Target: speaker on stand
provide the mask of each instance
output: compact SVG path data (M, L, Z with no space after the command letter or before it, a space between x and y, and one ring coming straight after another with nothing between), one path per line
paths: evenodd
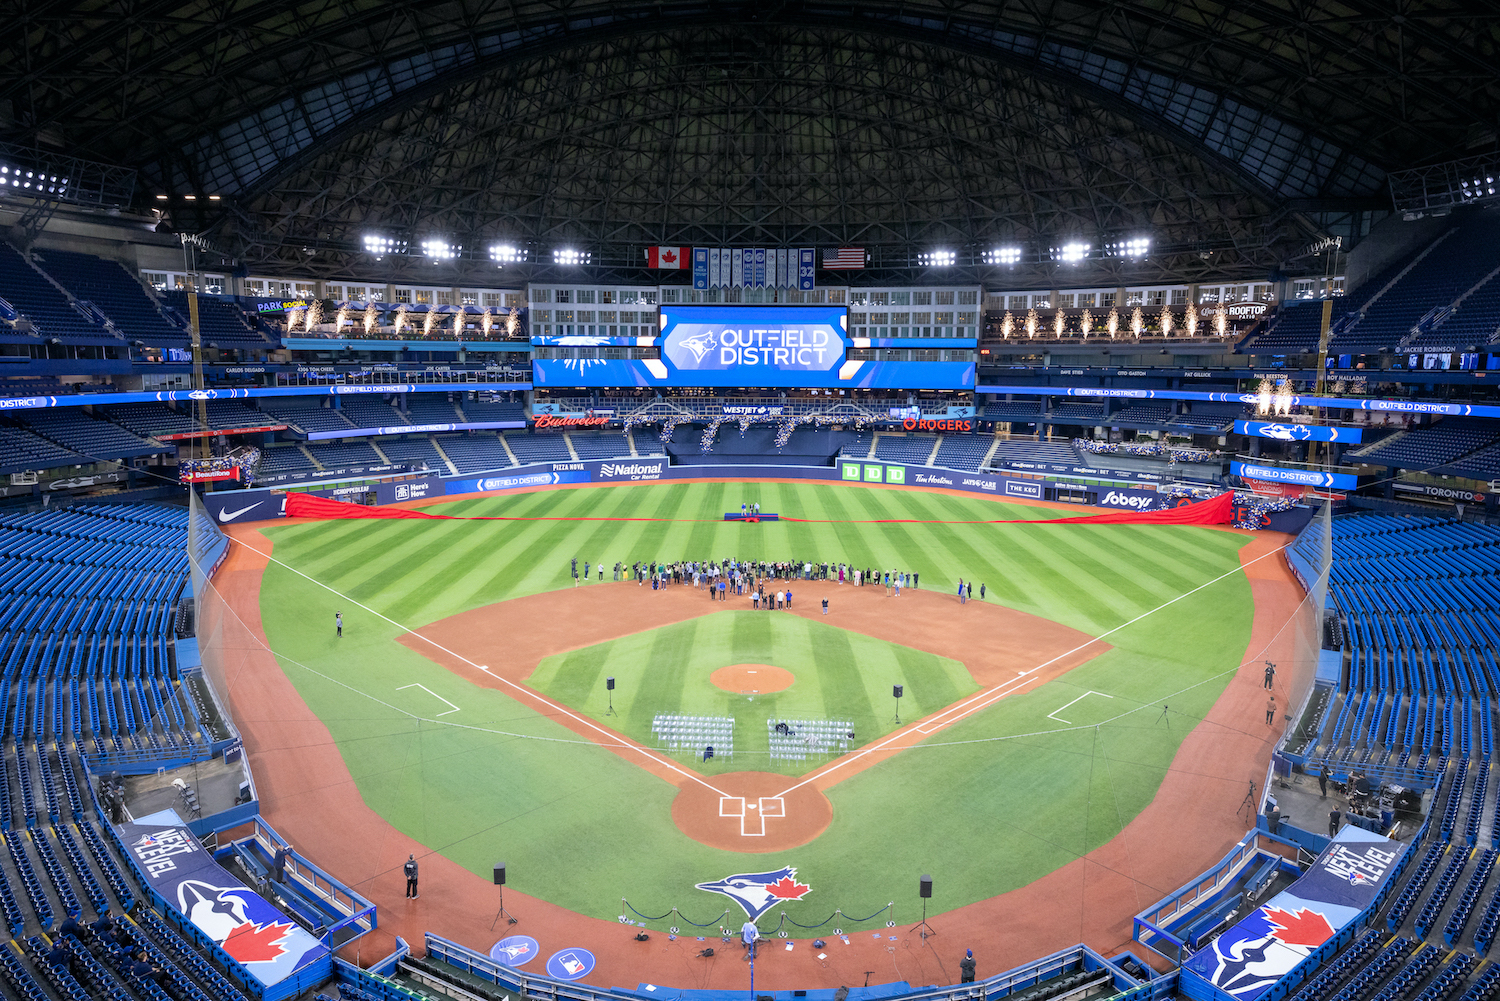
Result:
M901 722L899 715L900 700L903 696L904 692L904 686L900 684L895 684L892 689L893 697L896 701L896 711L892 721L899 726Z
M924 874L919 877L919 894L923 904L922 919L918 925L914 927L913 931L919 933L924 940L935 932L928 923L926 919L927 901L932 897L932 876Z
M612 695L615 688L615 678L609 675L606 679L606 688L608 693L609 701L608 707L606 715L617 715L613 709L612 702Z
M504 907L503 900L503 888L506 882L506 864L502 862L494 864L493 871L493 883L500 888L499 893L500 906L491 927L492 932L502 915L506 917L508 924L513 925L517 923L517 919L509 914Z

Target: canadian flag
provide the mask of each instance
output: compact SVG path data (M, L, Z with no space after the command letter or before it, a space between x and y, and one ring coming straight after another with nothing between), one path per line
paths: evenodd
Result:
M685 269L690 267L691 255L691 248L672 246L648 247L646 251L648 269Z

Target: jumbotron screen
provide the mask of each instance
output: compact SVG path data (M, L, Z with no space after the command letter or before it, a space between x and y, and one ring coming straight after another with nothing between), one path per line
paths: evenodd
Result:
M970 389L974 384L974 365L967 362L896 362L847 359L847 311L841 306L666 306L661 307L660 359L639 360L579 359L541 359L533 361L533 376L536 386L579 387L651 386Z

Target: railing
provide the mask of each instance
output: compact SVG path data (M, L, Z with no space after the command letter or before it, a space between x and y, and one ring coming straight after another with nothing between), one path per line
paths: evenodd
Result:
M356 927L360 929L357 938L379 926L375 904L342 885L318 867L296 853L286 841L272 828L258 817L254 821L254 830L250 836L232 843L237 847L246 842L255 842L268 858L274 859L278 850L287 849L285 874L334 911L345 916L322 930L322 943L332 950L342 946L345 942L333 943L333 935L346 928Z
M1110 977L1116 990L1132 1001L1139 1001L1168 996L1172 992L1169 978L1160 978L1144 984L1127 975L1123 970L1086 946L1080 944L973 984L920 988L896 996L902 1001L985 1001L992 998L1002 998L1069 972L1105 971ZM536 998L551 1001L636 1001L633 995L525 973L429 932L425 935L426 957L449 964L476 977L518 993L523 998ZM879 992L882 998L893 998L885 984ZM863 989L849 990L848 997L858 999ZM680 998L689 998L694 991L676 991ZM807 993L811 996L816 993L833 997L833 991Z
M1134 940L1171 961L1181 963L1187 942L1165 929L1175 920L1194 911L1204 902L1216 896L1234 881L1256 859L1263 855L1296 859L1299 848L1296 844L1284 838L1264 832L1252 830L1218 863L1198 878L1134 917Z

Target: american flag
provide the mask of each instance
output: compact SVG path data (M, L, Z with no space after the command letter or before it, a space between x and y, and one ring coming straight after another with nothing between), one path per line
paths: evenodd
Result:
M838 248L838 250L824 251L822 267L826 270L845 270L862 269L865 265L865 250L861 248Z

